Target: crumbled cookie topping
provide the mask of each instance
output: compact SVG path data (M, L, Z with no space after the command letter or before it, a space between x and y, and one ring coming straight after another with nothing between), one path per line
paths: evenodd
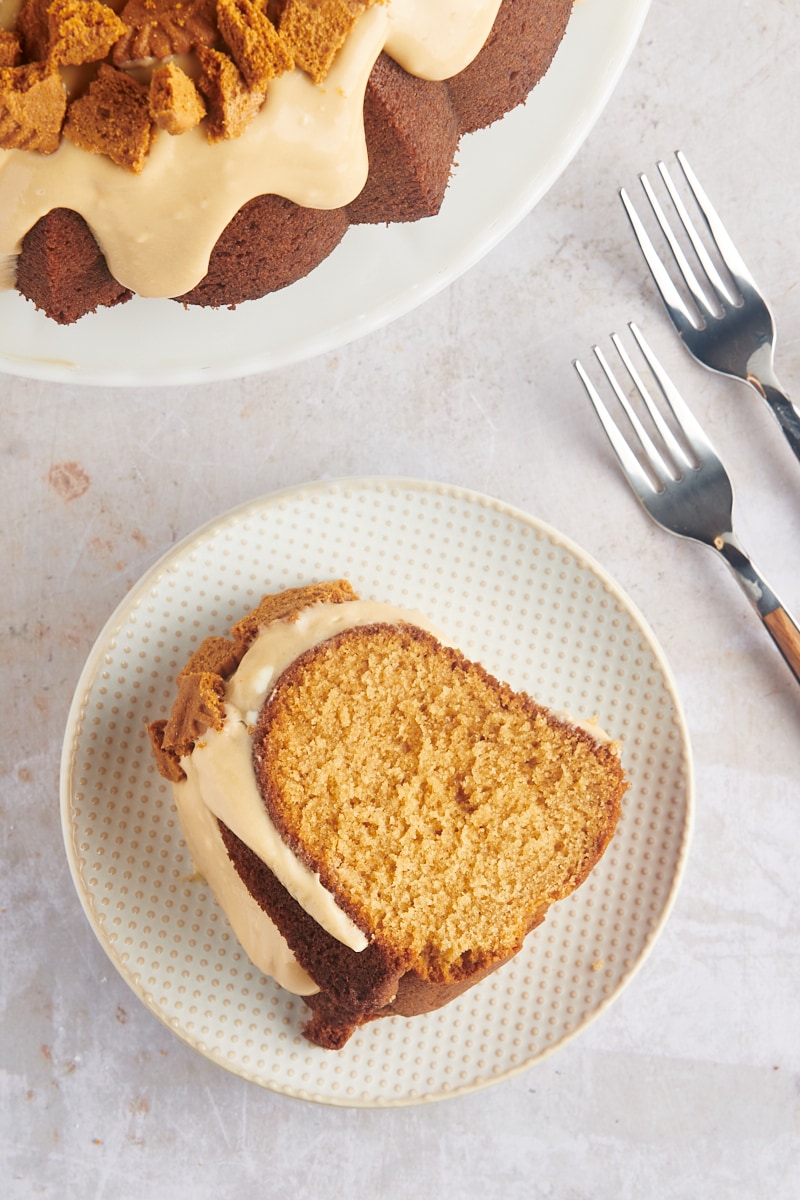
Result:
M63 135L88 152L103 154L134 174L143 170L153 139L161 129L174 137L202 124L209 141L238 137L265 103L269 82L297 66L317 84L322 83L359 16L377 0L128 0L118 14L101 0L24 0L12 30L0 30L0 149L24 149L46 154L56 151ZM82 78L73 94L60 68L79 68Z
M295 63L286 41L269 19L256 0L217 0L217 20L220 32L228 47L232 58L245 80L247 87L255 91L263 91L270 80L284 72L292 69Z
M215 673L199 673L190 675L182 675L178 680L178 694L164 729L162 744L182 756L190 753L195 744L209 728L219 731L223 727L226 715L224 706L225 686L224 680Z
M0 147L33 151L45 154L53 153L58 147L67 106L66 91L59 72L42 63L29 63L24 65L0 68Z
M179 135L196 126L206 114L206 107L192 79L172 61L159 66L154 70L150 80L149 97L150 115L156 126L172 135Z
M64 136L86 151L107 155L113 162L135 173L141 173L154 135L154 128L150 113L148 90L128 75L103 62L95 79L91 84L87 92L70 105L63 131Z
M20 38L24 58L29 61L40 61L45 60L49 38L49 28L47 16L48 0L25 0L18 13L16 24L16 31Z
M232 59L218 51L198 46L196 52L202 69L197 85L207 100L207 113L206 133L210 143L240 136L262 105L266 97L266 90L250 90Z
M7 67L14 67L20 65L22 58L22 49L20 39L17 34L10 31L0 30L0 68Z
M326 0L325 4L316 0L287 0L280 21L281 36L285 39L298 65L318 83L324 79L356 20L351 7L345 0Z
M46 58L51 64L64 65L81 65L105 59L112 47L125 32L125 25L112 9L97 0L52 0L46 12L48 35Z
M115 65L122 68L155 59L162 60L172 55L187 55L199 45L212 46L218 41L219 35L216 22L216 0L127 0L120 13L126 29L114 47L112 58Z

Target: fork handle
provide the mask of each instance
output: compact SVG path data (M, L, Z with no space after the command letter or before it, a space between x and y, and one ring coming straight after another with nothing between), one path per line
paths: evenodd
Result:
M777 420L789 445L797 458L800 460L800 411L776 382L764 382L752 374L748 381L765 399Z
M783 607L780 606L763 618L767 630L796 677L800 682L800 630Z
M753 563L736 536L731 532L717 536L714 545L724 559L796 679L800 684L800 629Z

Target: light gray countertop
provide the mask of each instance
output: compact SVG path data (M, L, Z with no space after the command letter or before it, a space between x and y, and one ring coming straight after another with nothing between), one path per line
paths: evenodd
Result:
M642 325L711 433L735 480L739 534L791 611L800 610L800 471L766 409L748 389L695 367L668 328L629 234L615 191L678 147L685 149L773 305L779 329L778 371L800 397L800 289L798 83L800 12L790 0L654 0L637 49L604 114L567 170L523 223L466 275L420 308L350 346L275 373L206 386L113 390L0 376L4 508L0 553L5 582L1 641L5 722L1 777L3 814L0 1170L4 1196L85 1198L466 1196L478 1198L790 1200L800 1183L800 691L724 568L710 553L661 533L642 514L617 472L574 373L571 360L632 318ZM384 1110L323 1106L282 1096L243 1081L190 1049L148 1012L113 969L83 915L64 855L58 805L59 758L68 708L84 661L107 618L142 573L171 545L210 518L254 497L310 480L380 474L454 483L501 499L559 528L605 567L644 614L669 660L685 707L696 768L696 828L685 877L670 920L643 967L614 1004L577 1039L527 1071L475 1093L431 1104Z

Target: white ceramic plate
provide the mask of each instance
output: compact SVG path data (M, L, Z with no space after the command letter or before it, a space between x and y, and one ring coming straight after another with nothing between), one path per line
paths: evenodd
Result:
M133 300L120 308L101 311L67 328L56 326L14 292L0 293L0 372L51 380L113 385L193 383L241 376L285 365L336 348L400 316L445 287L501 240L530 210L564 170L599 116L633 49L649 6L649 0L583 0L575 6L566 37L549 72L525 105L488 130L464 138L458 154L459 165L439 217L409 225L352 228L335 252L311 275L288 289L232 310L183 309L173 302Z
M363 479L313 484L258 500L227 514L182 542L148 572L109 621L87 661L71 709L62 762L61 801L67 855L86 914L109 957L141 1001L183 1040L219 1065L262 1086L297 1097L338 1105L389 1106L442 1098L481 1087L520 1071L566 1043L613 1001L649 952L672 906L690 838L693 776L685 724L668 666L640 614L601 568L554 530L498 501L453 487L407 480ZM382 1019L359 1030L340 1052L326 1052L305 1042L299 1031L309 1010L250 965L205 883L195 879L167 785L153 767L145 725L171 707L175 677L196 644L209 634L222 634L265 593L309 581L347 576L361 595L419 609L490 671L554 707L597 718L621 746L631 786L614 840L592 876L571 898L554 907L515 960L441 1011L423 1017Z

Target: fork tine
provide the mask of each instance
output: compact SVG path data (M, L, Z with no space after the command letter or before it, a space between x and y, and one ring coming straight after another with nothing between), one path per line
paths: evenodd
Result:
M741 280L753 287L756 286L752 276L714 208L682 151L678 150L676 156L689 186L702 213L722 259L737 284Z
M593 351L614 393L642 447L648 459L653 463L658 463L666 472L666 467L661 460L660 454L631 404L599 346L594 346ZM616 335L612 335L613 342Z
M695 303L703 321L714 315L714 311L707 295L697 278L677 239L647 176L642 173L639 178L653 213L672 254L679 272ZM679 214L694 244L698 243L699 239L684 208Z
M681 431L698 462L710 455L716 456L716 452L702 427L655 355L638 326L632 322L629 327L672 412Z
M677 440L632 361L623 343L617 334L612 334L612 341L632 381L651 417L679 472L683 473L687 468L691 470L696 465L688 457L684 448ZM643 430L639 435L652 460L653 455L661 457L648 437L646 443L642 436ZM635 419L626 398L620 397L631 421ZM663 389L662 379L667 378L661 367L661 374L652 372ZM655 357L650 350L650 356L646 359L651 367ZM636 337L636 327L631 323L631 330ZM641 428L637 419L635 424Z
M716 292L730 304L737 304L737 297L732 294L730 288L718 271L684 204L665 163L659 160L657 167L679 218L703 269ZM677 152L684 174L688 167ZM670 244L675 254L675 248L671 240ZM695 198L700 203L696 193ZM687 182L691 183L687 175ZM703 214L707 221L705 212ZM699 189L699 184L695 179Z
M579 360L575 360L574 365L603 428L609 442L632 489L641 498L640 493L649 491L654 493L658 491L649 475L645 472L626 439L619 429ZM613 374L608 378L613 387Z
M690 312L654 246L626 190L622 188L619 193L633 231L660 295L679 333L683 336L696 331L697 327Z

